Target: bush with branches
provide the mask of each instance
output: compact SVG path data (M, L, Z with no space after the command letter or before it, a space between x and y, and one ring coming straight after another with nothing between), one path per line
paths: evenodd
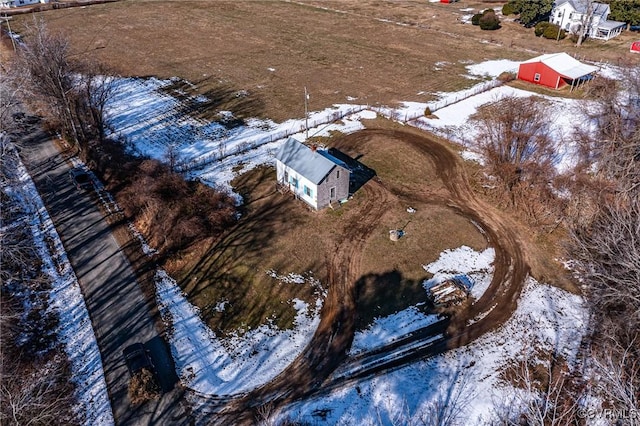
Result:
M513 3L509 2L507 3L505 3L502 8L502 14L505 16L513 15L518 13Z
M547 28L552 23L545 21L536 24L534 28L534 32L536 36L537 37L541 37L544 33Z
M496 30L500 28L500 21L498 17L493 9L487 9L479 19L478 24L482 30Z
M16 192L10 189L17 186L17 153L9 148L7 139L0 136L0 203L0 244L2 248L0 258L0 363L2 375L0 385L0 425L45 425L58 424L73 425L81 423L72 410L76 403L67 356L57 341L57 327L59 319L57 313L49 308L50 281L42 271L42 264L35 249L32 235L21 203L16 200Z
M598 370L598 393L612 409L640 409L640 380L638 367L640 363L640 296L640 182L640 114L634 100L640 99L640 71L635 66L621 67L624 86L613 80L597 79L588 87L587 94L591 99L582 112L592 127L576 129L576 135L581 147L581 159L572 176L574 198L583 206L590 206L589 211L576 210L576 217L566 221L572 236L569 251L586 293L593 320L591 325L593 329L592 359Z
M109 141L91 143L86 154L89 163L112 191L127 216L150 244L155 247L162 256L177 252L198 241L218 235L235 222L236 208L234 200L227 194L196 181L188 181L180 174L172 170L171 166L157 160L135 157L127 154L123 143Z
M148 401L158 399L161 393L160 388L152 372L146 369L142 369L131 377L128 388L128 396L131 404L138 405Z
M554 40L566 38L567 33L563 30L557 25L552 23L547 23L543 30L541 35L545 38ZM537 26L536 24L536 35L538 35Z
M481 108L471 119L478 130L477 142L484 156L490 174L498 184L493 192L500 202L524 213L531 223L542 229L546 226L555 226L559 212L557 208L552 183L555 177L555 169L553 165L557 157L557 148L552 137L547 103L543 99L536 97L524 98L506 97Z

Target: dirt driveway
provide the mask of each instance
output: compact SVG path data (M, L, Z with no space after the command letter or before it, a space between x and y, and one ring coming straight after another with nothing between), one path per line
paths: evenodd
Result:
M365 193L366 201L360 205L358 213L344 226L343 233L333 252L326 254L329 273L329 292L321 313L321 322L312 340L299 357L271 382L239 398L226 401L210 401L217 422L252 423L268 406L268 411L322 391L329 384L335 389L336 383L328 380L332 372L347 359L347 352L353 340L358 309L358 292L362 275L361 264L363 247L385 211L390 200L397 197L418 202L446 206L479 226L495 251L494 274L491 284L482 297L467 309L454 316L448 324L445 344L402 358L404 363L465 345L504 323L514 311L529 270L522 242L515 231L517 227L497 209L475 197L470 187L461 161L455 153L435 139L410 131L377 129L359 132L339 138L336 147L348 153L356 152L359 145L376 140L405 145L432 158L444 187L410 192L396 185L375 178L366 183L361 190ZM434 328L434 333L442 333L441 328Z

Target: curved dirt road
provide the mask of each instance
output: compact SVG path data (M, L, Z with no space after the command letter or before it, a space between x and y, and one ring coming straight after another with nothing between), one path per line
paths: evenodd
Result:
M412 132L393 130L365 130L341 138L337 144L353 146L380 137L402 144L431 157L446 190L428 190L408 192L392 185L386 185L376 179L367 182L360 191L365 191L366 201L358 207L358 213L346 227L333 252L328 254L329 292L321 313L321 322L312 340L299 357L271 382L239 398L232 400L217 413L217 422L232 423L252 423L259 416L260 406L269 407L268 411L304 397L321 392L328 384L332 389L341 384L334 379L327 380L331 374L345 359L354 337L354 325L357 312L357 284L361 275L360 264L362 250L367 239L386 210L388 200L399 195L404 199L447 206L477 224L487 236L488 242L495 250L494 275L490 285L481 298L467 309L457 314L448 322L445 337L436 345L431 345L373 370L370 374L389 368L396 368L418 358L428 357L466 344L503 324L512 315L529 271L522 246L515 233L516 227L500 212L490 205L475 198L458 156L436 140ZM442 326L432 333L442 333ZM343 383L351 378L342 376Z

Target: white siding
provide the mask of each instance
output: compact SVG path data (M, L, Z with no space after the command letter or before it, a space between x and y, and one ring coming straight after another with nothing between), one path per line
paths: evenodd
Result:
M276 161L277 182L288 187L296 196L304 201L315 209L318 208L317 202L318 190L317 185L300 175L294 170L286 166L281 161L277 160ZM305 192L305 187L310 190L311 194L307 195ZM297 180L297 187L293 184ZM287 178L285 181L285 174Z
M47 3L50 1L48 0L0 0L0 8L3 8L16 7L35 4L42 3Z

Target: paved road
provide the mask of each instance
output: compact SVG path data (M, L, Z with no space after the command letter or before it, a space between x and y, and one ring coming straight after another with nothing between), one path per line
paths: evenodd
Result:
M181 391L175 384L177 380L171 357L164 341L158 334L132 269L97 205L95 194L79 191L72 185L68 175L69 165L50 138L38 130L34 130L19 143L23 159L40 193L60 235L83 291L102 357L106 380L116 423L123 425L177 425L190 423L182 403L184 399ZM122 350L126 345L141 341L150 349L158 370L162 387L167 391L160 400L147 403L135 408L129 404L127 393L129 374L122 358Z

